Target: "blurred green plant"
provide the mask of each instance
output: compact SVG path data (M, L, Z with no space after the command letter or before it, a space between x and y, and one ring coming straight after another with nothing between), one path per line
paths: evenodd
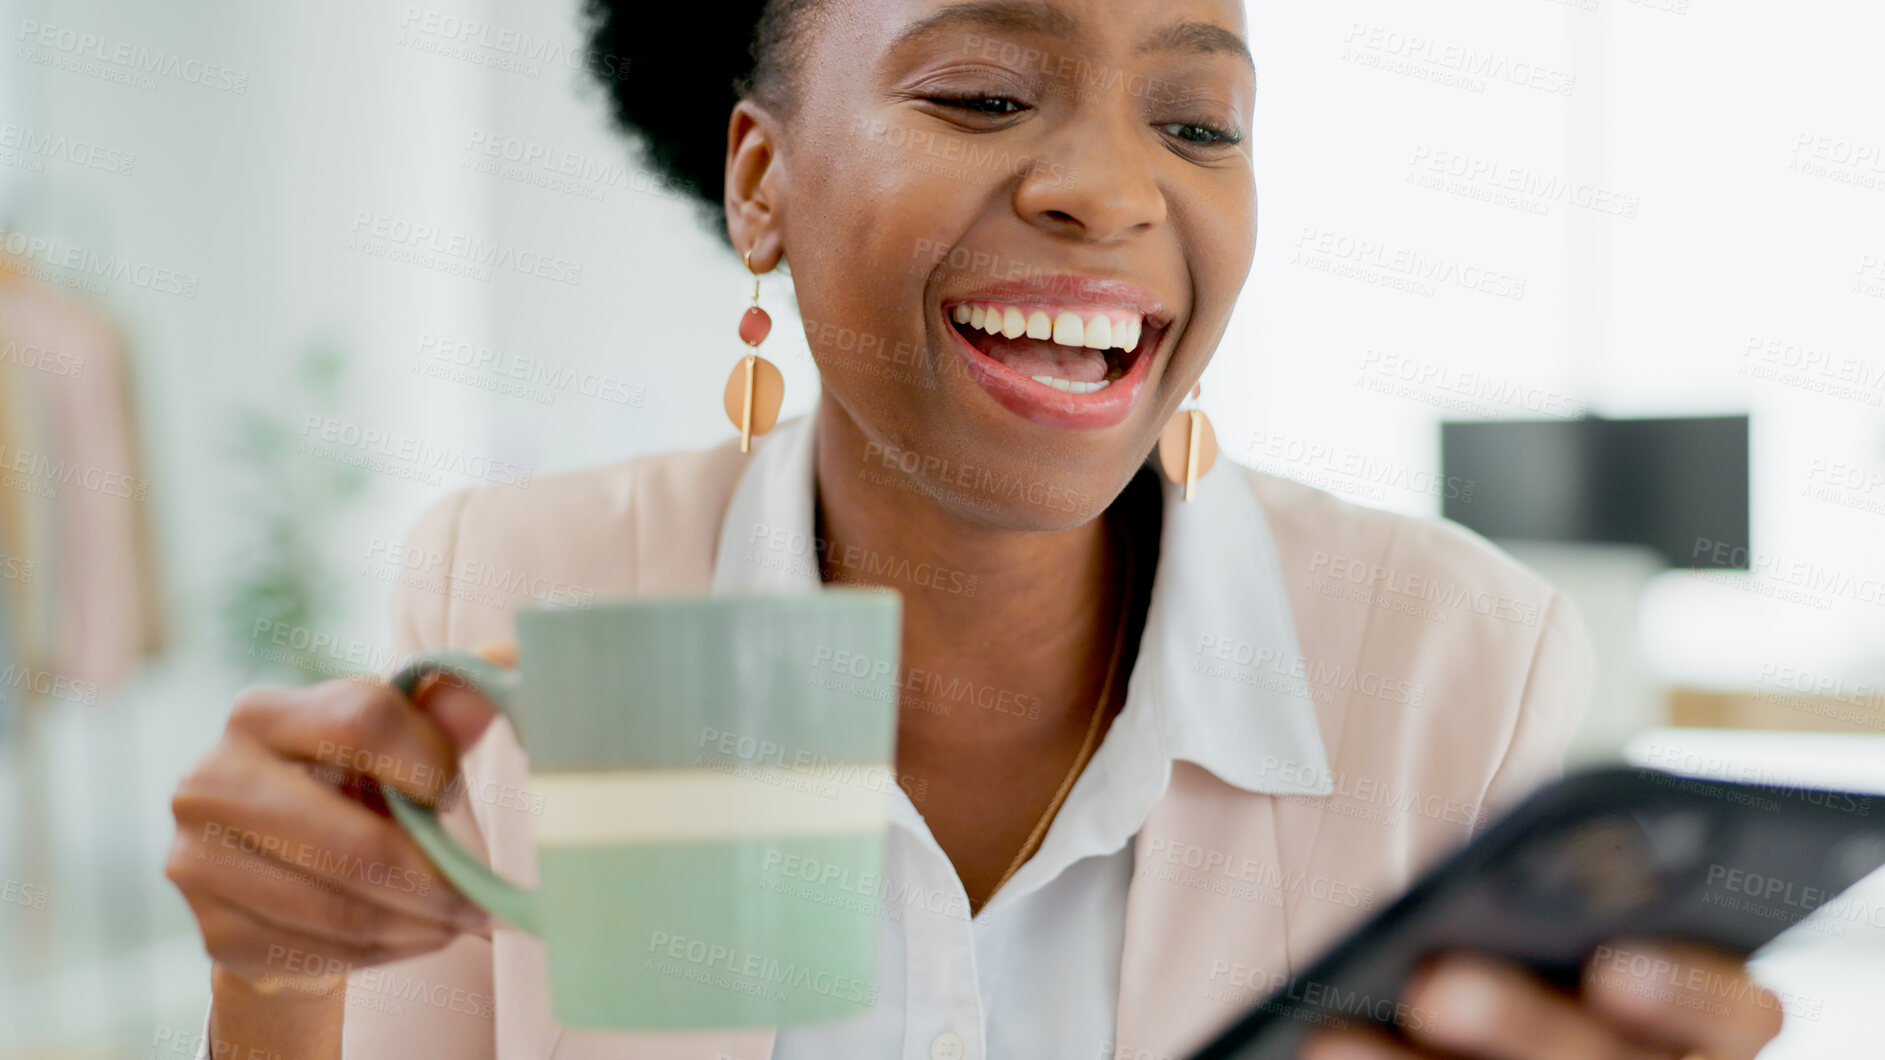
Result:
M349 356L332 343L316 342L298 358L285 400L262 407L248 406L235 409L233 437L225 449L238 470L236 507L255 534L232 563L234 574L219 607L223 641L235 661L289 683L308 683L354 671L343 664L327 649L341 602L336 587L346 583L329 552L340 518L367 491L367 470L337 461L311 459L297 451L298 426L309 415L324 415L342 404Z

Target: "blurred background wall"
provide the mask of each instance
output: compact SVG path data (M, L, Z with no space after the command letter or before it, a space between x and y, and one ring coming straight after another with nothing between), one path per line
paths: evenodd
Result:
M182 901L161 879L171 786L210 743L240 687L384 668L391 656L384 610L406 526L444 491L724 439L719 397L746 288L740 265L613 134L584 66L574 0L152 4L122 0L0 0L0 228L15 259L122 337L163 647L91 697L7 689L0 877L37 901L0 903L0 1056L157 1056L200 1030L208 969ZM1878 124L1875 45L1885 17L1862 0L1815 0L1781 7L1744 0L1344 0L1250 6L1250 31L1261 77L1254 131L1263 219L1256 265L1203 394L1227 456L1381 507L1437 515L1449 489L1438 443L1443 420L1749 415L1750 571L1670 571L1646 562L1620 600L1603 557L1542 543L1512 543L1589 602L1613 688L1576 749L1579 760L1631 755L1885 780L1885 558L1885 132ZM1885 941L1885 915L1840 942L1776 949L1771 973L1826 1004L1771 1051L1774 1056L1845 1055L1885 974L1852 946ZM793 414L817 392L784 275L761 283ZM475 265L429 250L417 230L549 258L554 276ZM136 268L64 268L29 237ZM102 58L123 50L183 60L143 69Z

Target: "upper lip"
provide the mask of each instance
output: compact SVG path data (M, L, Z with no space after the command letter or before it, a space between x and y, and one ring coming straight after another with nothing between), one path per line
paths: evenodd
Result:
M997 282L944 297L941 304L945 312L960 302L1040 302L1070 306L1080 305L1129 309L1141 315L1148 331L1166 327L1172 321L1172 314L1165 301L1145 287L1125 280L1066 273L1053 273Z

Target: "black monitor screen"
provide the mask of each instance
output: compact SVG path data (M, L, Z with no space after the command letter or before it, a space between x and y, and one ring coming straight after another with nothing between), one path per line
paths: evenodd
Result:
M1472 489L1445 499L1444 515L1492 539L1641 544L1655 550L1676 568L1747 569L1749 561L1749 422L1746 416L1618 420L1600 419L1447 423L1442 425L1443 472L1449 481L1472 482Z

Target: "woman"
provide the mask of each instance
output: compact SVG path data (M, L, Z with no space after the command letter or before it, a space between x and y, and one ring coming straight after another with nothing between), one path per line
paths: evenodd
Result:
M428 799L461 763L473 797L453 810L459 832L503 874L530 873L525 820L477 793L522 786L522 751L474 692L436 687L410 703L385 688L347 681L242 696L220 744L180 787L171 875L193 905L215 963L212 1051L334 1057L373 1057L1179 1057L1554 770L1588 692L1588 650L1570 606L1533 576L1458 528L1369 510L1224 462L1184 487L1160 480L1147 458L1217 347L1252 258L1257 219L1248 138L1255 81L1236 0L772 1L747 62L743 21L714 8L699 39L603 4L595 40L621 117L669 173L723 213L726 237L757 275L789 259L823 389L813 416L780 426L744 456L738 444L451 496L426 514L407 546L601 595L806 587L821 579L883 582L904 597L902 699L889 875L898 892L938 896L885 917L877 1006L853 1021L727 1035L611 1036L559 1030L551 1020L541 948L443 888L378 887L299 850L388 867L379 878L434 879L424 857L376 808L375 783ZM1595 964L1576 998L1465 955L1440 962L1406 987L1411 1042L1328 1034L1309 1047L1315 1057L1750 1057L1778 1030L1777 1008L1731 959L1686 951L1666 956L1726 995L1699 999ZM506 641L512 607L401 590L395 604L401 651Z

